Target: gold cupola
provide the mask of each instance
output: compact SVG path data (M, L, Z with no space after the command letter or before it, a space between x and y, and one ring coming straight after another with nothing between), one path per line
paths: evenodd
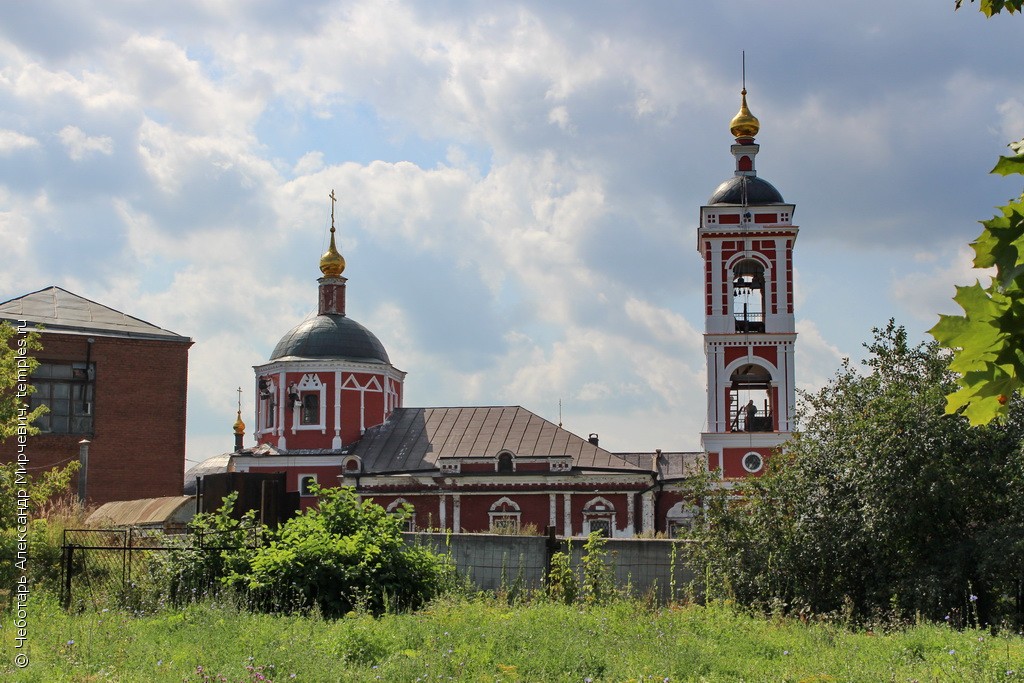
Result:
M344 258L338 250L336 246L335 236L336 230L335 226L334 205L336 201L335 194L333 188L330 197L332 202L331 213L330 243L328 249L321 257L319 264L320 269L324 276L330 278L336 278L340 277L345 268L346 263Z
M237 413L237 418L233 425L233 430L234 434L239 435L244 435L246 427L241 417L240 408Z
M739 111L733 118L730 123L730 131L737 140L750 141L756 136L759 131L759 121L749 110L746 100L747 91L744 87L741 92L741 106Z
M345 259L337 249L335 239L335 227L332 225L330 232L330 244L328 250L320 257L319 268L325 277L335 278L340 277L345 268Z

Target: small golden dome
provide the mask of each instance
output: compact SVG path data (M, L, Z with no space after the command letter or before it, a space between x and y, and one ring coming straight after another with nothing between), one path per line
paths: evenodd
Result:
M233 430L235 435L241 435L245 433L246 426L242 420L239 409L237 414L237 418L233 425Z
M753 139L759 131L759 121L750 111L747 105L746 98L746 90L745 88L741 92L742 97L740 110L733 118L730 123L730 130L735 138L740 139Z
M345 269L345 259L337 249L335 241L335 229L332 225L329 249L322 255L319 265L321 271L325 277L339 277Z

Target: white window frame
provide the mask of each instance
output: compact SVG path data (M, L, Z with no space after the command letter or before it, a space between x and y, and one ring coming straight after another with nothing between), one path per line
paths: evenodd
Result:
M510 527L515 530L521 529L521 510L518 504L507 497L503 497L491 505L488 513L489 521L489 529L492 531Z
M326 386L316 373L305 373L295 389L299 398L298 405L292 406L292 414L293 431L312 430L319 430L326 434L326 410L327 406L326 395ZM302 424L301 419L305 395L312 393L318 394L318 424Z
M410 516L405 521L405 531L410 532L416 532L416 510L414 505L407 500L400 497L395 500L386 507L386 511L390 514L397 514L399 508L405 505L409 505L412 509Z
M615 506L604 497L598 496L590 500L584 505L583 512L584 521L582 530L584 536L589 536L592 530L597 530L592 528L592 522L607 522L609 526L608 538L613 538L617 530Z
M755 451L750 451L743 455L741 459L741 465L746 472L753 474L760 472L764 469L765 463L765 459L763 455ZM748 467L747 461L748 457L752 455L758 458L759 465L755 468Z

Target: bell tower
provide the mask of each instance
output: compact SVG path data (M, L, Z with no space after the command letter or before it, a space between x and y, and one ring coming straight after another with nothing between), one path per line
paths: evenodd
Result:
M788 439L794 427L795 388L794 371L795 327L793 297L792 252L799 228L792 221L795 205L786 203L777 189L756 174L755 159L760 147L754 142L761 125L748 109L745 86L741 94L741 107L729 126L735 142L730 148L736 162L733 176L721 184L700 211L697 245L704 267L705 293L705 320L704 343L707 362L707 421L701 444L708 458L708 467L727 479L760 474L773 450Z

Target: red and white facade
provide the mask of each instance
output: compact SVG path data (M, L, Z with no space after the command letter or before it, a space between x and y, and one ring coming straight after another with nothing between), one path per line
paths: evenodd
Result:
M694 505L673 485L692 476L702 458L726 480L760 474L772 452L789 437L795 426L793 250L799 228L791 222L795 208L755 171L757 120L746 110L745 91L741 112L733 120L735 172L701 208L697 242L705 277L705 348L707 359L707 430L702 433L702 453L611 453L599 446L596 433L586 440L518 406L408 408L402 407L404 373L394 367L374 334L345 316L344 260L333 246L321 261L318 313L284 336L267 363L256 366L256 448L235 448L229 468L236 472L285 473L286 489L299 494L303 509L317 502L309 487L347 485L386 508L412 507L410 528L475 532L508 527L553 528L559 535L576 536L599 530L614 538L661 531L674 535L694 518Z
M792 222L795 206L784 202L776 189L757 176L754 162L759 146L753 141L759 125L746 108L745 91L743 105L732 129L737 141L730 147L735 160L734 177L722 184L701 211L697 240L704 267L705 291L705 323L704 342L707 361L707 423L701 440L711 470L718 470L725 479L760 474L770 453L788 439L794 428L795 389L794 356L796 340L793 287L793 250L799 228ZM742 115L744 125L735 125Z

